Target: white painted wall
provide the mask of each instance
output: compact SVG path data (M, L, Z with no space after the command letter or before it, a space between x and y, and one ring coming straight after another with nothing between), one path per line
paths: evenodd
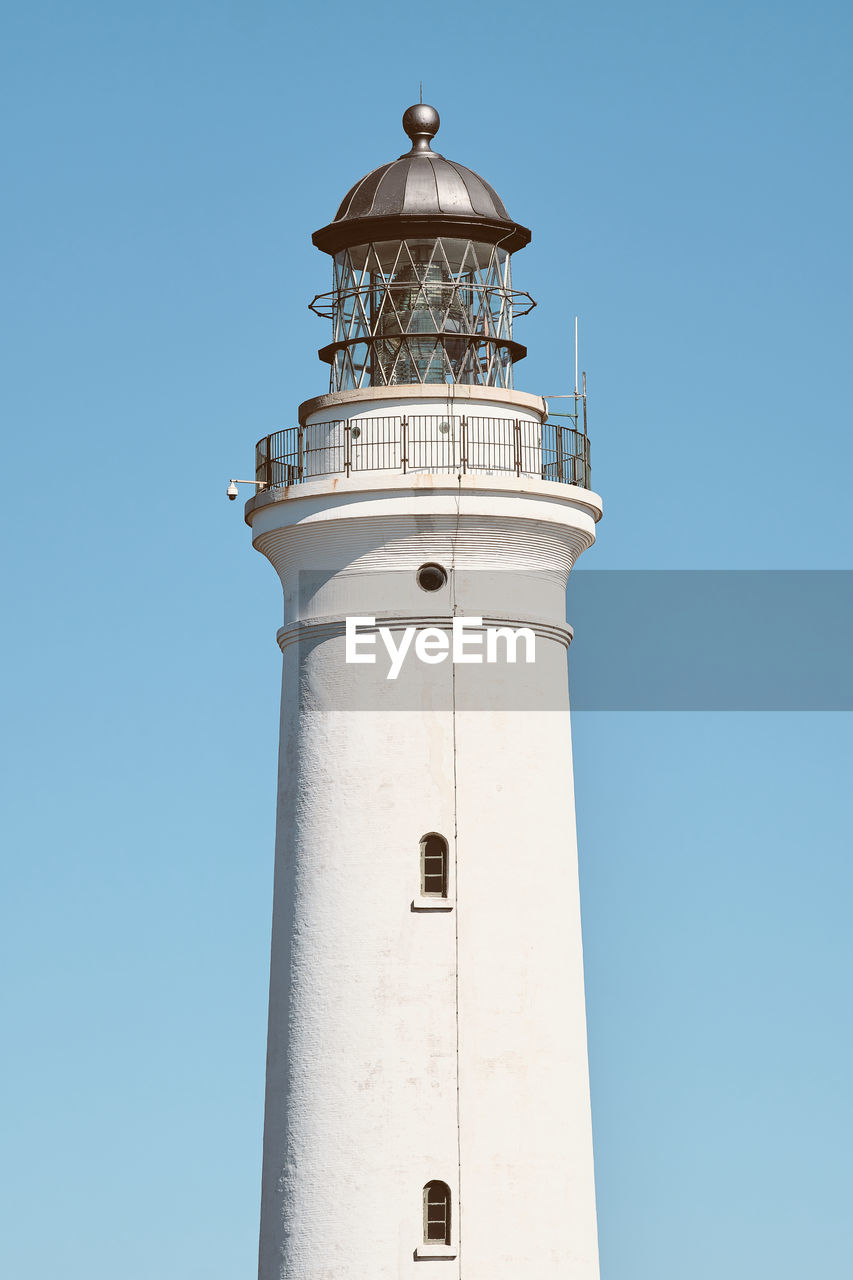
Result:
M564 586L575 557L592 542L599 504L595 494L536 479L469 475L464 478L376 473L355 478L330 477L257 497L247 509L254 541L282 576L285 594L284 661L260 1258L260 1280L452 1280L595 1280L598 1274L564 626ZM537 629L537 661L533 667L410 666L396 684L386 681L384 667L347 667L340 622L347 613L407 621L439 618L448 626L455 612L525 622ZM418 842L427 831L440 831L450 842L457 894L453 911L411 911L419 886ZM420 1260L422 1186L433 1177L447 1181L453 1193L453 1244L446 1258ZM415 583L417 566L436 559L450 570L452 587L426 594ZM306 592L297 589L299 571L326 571ZM479 709L485 679L490 709Z
M311 447L305 458L305 475L323 475L331 457L343 456L347 429L351 434L349 448L353 470L368 469L401 438L401 419L407 420L405 447L408 472L458 471L462 465L461 459L466 453L474 467L482 470L486 464L512 471L515 423L519 425L525 473L541 475L541 424L547 416L547 404L539 397L489 388L426 384L416 387L383 387L317 397L300 407L300 421L307 430ZM471 420L465 437L462 416Z

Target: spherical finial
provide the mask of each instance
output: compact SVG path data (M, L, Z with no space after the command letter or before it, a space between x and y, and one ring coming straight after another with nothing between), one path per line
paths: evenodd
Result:
M421 103L409 107L405 112L402 118L403 128L413 143L413 150L431 151L430 143L440 127L440 117L438 112L434 107Z

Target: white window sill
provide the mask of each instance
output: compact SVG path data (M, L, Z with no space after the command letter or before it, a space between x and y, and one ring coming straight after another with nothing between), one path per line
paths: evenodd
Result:
M419 895L412 900L411 909L414 912L437 911L446 912L452 910L455 904L452 898L429 895Z
M451 1260L457 1257L457 1249L455 1245L449 1245L434 1242L419 1245L414 1252L415 1260Z

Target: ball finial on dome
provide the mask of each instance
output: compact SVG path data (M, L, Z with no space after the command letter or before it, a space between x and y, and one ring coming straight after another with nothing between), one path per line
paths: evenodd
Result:
M405 112L402 118L403 127L413 144L412 150L431 151L430 143L440 127L440 117L438 112L434 107L421 103L409 107Z

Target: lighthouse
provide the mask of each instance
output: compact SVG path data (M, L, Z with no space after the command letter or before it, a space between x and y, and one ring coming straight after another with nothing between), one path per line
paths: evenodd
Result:
M585 390L567 401L574 414L554 420L542 396L514 389L515 366L526 356L514 326L534 302L513 284L514 255L531 239L483 177L437 152L438 112L420 103L402 116L410 147L357 181L312 242L331 259L331 289L310 304L332 327L321 352L330 387L302 402L294 425L266 436L257 444L256 492L245 508L254 546L273 564L283 586L281 725L261 1210L259 1280L595 1280L598 1264L567 668L566 584L575 560L594 540L601 501L590 487Z

